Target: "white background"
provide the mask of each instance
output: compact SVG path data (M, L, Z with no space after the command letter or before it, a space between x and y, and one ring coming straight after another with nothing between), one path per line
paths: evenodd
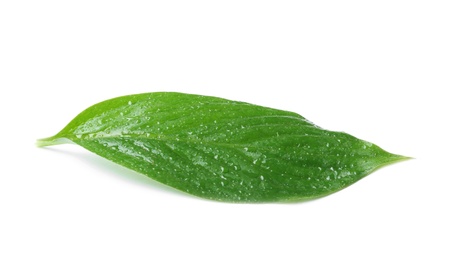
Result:
M457 216L455 212L457 195L456 146L456 94L451 91L457 87L457 11L455 1L214 1L7 1L0 2L0 132L1 136L0 205L0 259L418 259L457 259ZM65 145L42 149L34 147L35 139L55 134L83 109L95 103L121 95L156 91L174 91L217 96L297 112L324 128L346 132L377 144L391 152L411 156L416 159L386 167L344 190L319 200L293 204L228 204L197 199L163 186L136 173L113 164L77 146Z

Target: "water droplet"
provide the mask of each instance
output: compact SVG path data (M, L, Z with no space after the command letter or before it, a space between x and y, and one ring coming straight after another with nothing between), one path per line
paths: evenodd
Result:
M263 174L262 176L261 174L260 178L263 182L264 179Z

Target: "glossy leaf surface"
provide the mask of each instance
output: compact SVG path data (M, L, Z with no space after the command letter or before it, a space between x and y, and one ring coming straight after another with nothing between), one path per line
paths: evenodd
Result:
M83 111L55 136L39 140L37 146L43 146L73 142L107 159L143 174L157 181L193 195L214 200L234 202L268 202L312 199L330 194L349 186L380 167L407 158L386 152L374 144L356 138L345 133L328 131L316 126L298 114L214 97L178 93L158 92L119 97L99 103Z

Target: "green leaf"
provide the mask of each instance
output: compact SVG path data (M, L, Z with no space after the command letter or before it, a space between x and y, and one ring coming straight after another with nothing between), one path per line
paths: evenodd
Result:
M61 131L53 137L38 140L37 146L45 146L66 143L75 143L107 159L143 174L157 181L193 195L214 200L234 202L264 202L305 200L321 197L338 191L354 183L384 165L403 160L408 157L391 154L373 144L344 133L325 130L313 124L298 114L220 98L178 93L158 92L119 97L93 105L78 115Z

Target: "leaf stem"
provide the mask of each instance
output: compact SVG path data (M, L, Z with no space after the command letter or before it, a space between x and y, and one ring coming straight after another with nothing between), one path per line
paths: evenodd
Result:
M36 142L36 146L38 147L42 147L56 145L70 143L72 142L70 140L66 138L62 138L53 136L54 137L51 137L39 139Z

